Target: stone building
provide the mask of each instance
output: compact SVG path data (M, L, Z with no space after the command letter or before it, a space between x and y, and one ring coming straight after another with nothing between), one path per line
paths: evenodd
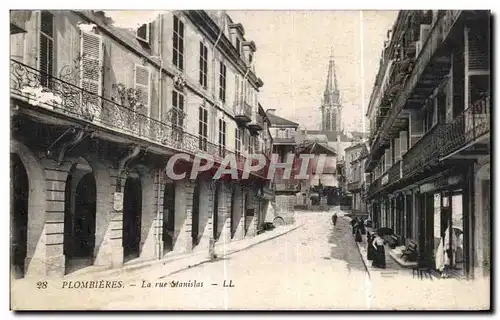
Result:
M445 245L452 248L449 269L453 275L461 277L481 276L489 273L491 243L489 238L491 217L490 174L490 118L492 107L490 96L490 11L457 11L400 11L382 54L380 65L367 113L371 123L370 150L365 167L371 181L368 191L372 218L375 226L392 228L402 244L416 244L418 253L418 265L435 268L435 258L443 239L450 239Z
M296 151L296 142L295 137L299 124L291 121L275 114L275 109L268 109L266 113L270 121L270 131L273 138L273 154L277 154L277 162L282 163L286 163L289 156L295 159ZM275 191L275 213L276 217L280 217L283 223L289 224L295 222L295 213L296 195L300 190L300 181L293 179L294 173L293 171L289 177L283 177L284 169L277 168L273 179Z
M352 212L354 216L360 216L366 219L368 214L365 199L365 190L366 186L365 181L365 164L368 154L368 150L366 144L362 144L360 149L355 147L356 152L346 157L350 161L348 165L349 168L347 173L347 191L352 195Z
M251 173L247 180L240 177L247 154L271 152L267 116L258 103L258 93L264 82L255 75L256 45L246 38L243 26L235 22L223 11L174 11L164 14L134 30L120 28L102 11L45 11L11 11L10 103L11 107L11 170L13 185L11 195L11 244L13 270L17 277L50 275L61 276L81 268L118 268L126 264L158 259L167 259L173 255L208 250L211 238L220 243L255 235L266 212L269 201L258 195L270 185L264 170ZM214 156L216 168L227 154L236 156L239 172L238 179L212 179L215 170L206 171L196 179L171 180L164 174L169 158L180 154L190 155L175 168L191 168L195 155L208 154Z

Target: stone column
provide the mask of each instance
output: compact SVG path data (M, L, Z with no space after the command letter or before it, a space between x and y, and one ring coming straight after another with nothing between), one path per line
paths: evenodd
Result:
M175 240L173 252L177 253L184 252L188 252L192 251L192 234L191 236L193 220L192 219L193 197L195 182L188 180L176 181L175 194L175 217L174 221L175 225Z

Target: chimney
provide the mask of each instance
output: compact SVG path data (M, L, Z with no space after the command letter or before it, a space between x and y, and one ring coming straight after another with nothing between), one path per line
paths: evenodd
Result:
M276 110L277 109L267 109L266 112L268 114L274 115Z

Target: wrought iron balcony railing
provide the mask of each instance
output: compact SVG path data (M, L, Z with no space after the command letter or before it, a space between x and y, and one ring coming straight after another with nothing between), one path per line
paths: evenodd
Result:
M248 103L243 101L239 101L235 106L234 110L235 114L235 118L241 121L246 123L252 121L252 108Z
M369 197L373 196L376 192L381 189L382 185L382 177L384 176L380 176L371 183L368 188L367 195Z
M428 164L434 161L437 161L439 157L439 147L438 149L439 140L445 127L445 125L439 123L431 129L413 145L403 157L403 178L408 178L425 167Z
M490 132L490 117L491 103L489 95L474 103L470 107L465 110L450 123L446 125L440 140L439 146L440 150L440 157L444 157L458 150Z
M193 155L200 152L212 155L215 162L221 163L224 156L232 154L236 156L239 170L242 172L246 157L207 141L200 144L199 136L185 132L182 125L164 122L148 117L144 111L136 110L122 105L48 74L42 72L12 59L10 65L10 90L11 96L27 103L73 119L107 129L117 133L126 135L160 145L178 152L185 152ZM256 173L261 176L267 175L268 162L265 167Z
M402 161L398 161L392 165L388 172L389 178L389 184L392 184L398 181L402 178Z
M350 191L356 191L360 190L362 185L361 181L355 181L353 182L349 182L347 185L347 190Z

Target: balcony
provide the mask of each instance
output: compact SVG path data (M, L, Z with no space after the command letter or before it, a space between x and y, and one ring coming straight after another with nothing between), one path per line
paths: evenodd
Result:
M446 126L441 137L439 144L439 152L441 158L446 158L457 153L461 153L466 156L489 153L488 141L481 143L475 143L488 137L490 132L490 119L491 101L488 95L473 104Z
M414 107L419 108L432 90L440 83L449 72L450 68L450 49L445 47L444 43L448 42L450 33L463 12L458 10L452 11L447 10L441 13L437 21L432 27L427 39L423 39L423 46L416 58L415 64L409 75L405 76L401 83L391 89L396 94L392 104L391 110L387 117L385 118L381 127L380 139L385 142L391 139L399 127L403 124L396 121L404 107L410 108Z
M347 190L350 192L357 192L361 190L362 183L361 182L361 181L356 181L352 182L349 182L347 185Z
M296 193L300 191L300 183L296 182L289 182L287 183L281 182L279 183L275 183L275 191L278 192L285 192Z
M258 114L255 115L255 120L253 120L247 125L248 129L254 132L262 131L264 128L264 120L262 116Z
M389 180L388 184L391 185L392 185L397 182L402 178L402 161L399 161L392 165L388 172Z
M383 176L380 176L371 183L368 188L367 197L370 198L372 197L381 189L382 185L382 180Z
M238 170L242 171L246 158L198 136L185 132L183 127L169 122L163 122L149 117L139 110L134 110L57 78L11 59L10 68L10 97L26 103L26 109L33 109L51 116L56 116L56 120L46 120L56 124L61 123L61 119L68 120L72 123L95 126L105 132L112 132L113 140L124 141L119 136L132 141L140 140L151 146L162 147L168 149L168 153L184 152L193 155L199 153L213 155L215 163L221 163L224 157L228 155L235 155L238 165ZM263 177L267 176L268 161L265 167L254 174Z
M439 153L438 143L442 135L443 130L446 126L439 123L430 130L413 145L403 157L403 166L402 170L404 179L410 178L417 174L422 172L426 169L434 166L438 163Z
M252 108L248 103L244 102L241 102L236 105L234 109L235 115L235 119L238 123L243 124L247 124L247 123L252 121Z

